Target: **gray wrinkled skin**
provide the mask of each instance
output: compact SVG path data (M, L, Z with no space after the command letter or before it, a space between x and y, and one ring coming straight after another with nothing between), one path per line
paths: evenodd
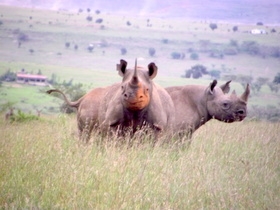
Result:
M217 82L215 79L209 86L197 85L191 85L179 86L167 87L166 90L170 95L174 103L175 109L175 116L174 131L177 133L187 133L191 138L191 134L201 126L211 119L216 119L227 123L231 123L237 121L242 121L247 115L247 103L250 92L249 86L248 84L245 91L239 98L234 91L230 94L227 94L230 89L229 85L231 80L217 88Z

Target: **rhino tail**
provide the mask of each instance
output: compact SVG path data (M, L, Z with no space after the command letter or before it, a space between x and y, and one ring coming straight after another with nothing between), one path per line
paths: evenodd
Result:
M69 106L78 108L79 105L81 100L80 99L76 101L73 102L69 101L69 100L63 92L57 89L53 89L46 91L46 93L51 94L53 92L55 92L60 93L63 97L65 101Z

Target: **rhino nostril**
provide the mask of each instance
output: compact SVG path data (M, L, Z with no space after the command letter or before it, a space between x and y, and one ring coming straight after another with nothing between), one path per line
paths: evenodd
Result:
M139 98L143 98L145 96L141 95L140 94Z
M129 96L126 94L124 94L124 97L127 98Z
M245 110L241 110L243 109L237 111L237 113L241 115L244 115L245 114Z

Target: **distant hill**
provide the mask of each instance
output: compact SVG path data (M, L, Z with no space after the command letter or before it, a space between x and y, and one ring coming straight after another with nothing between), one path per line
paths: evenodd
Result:
M132 15L152 17L155 16L165 18L182 18L198 20L231 22L244 23L251 23L262 22L266 24L280 25L280 0L266 0L268 1L260 0L145 0L141 1L125 0L82 0L84 1L76 0L51 0L47 1L43 0L27 0L23 1L13 0L0 0L0 5L10 5L22 7L31 7L58 10L63 9L75 11L82 9L86 12L87 8L90 8L93 12L98 9L102 12L119 14L131 16Z

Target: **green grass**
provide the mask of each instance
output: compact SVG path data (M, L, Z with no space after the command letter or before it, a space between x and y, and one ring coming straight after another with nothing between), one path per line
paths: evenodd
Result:
M119 144L115 140L101 143L96 142L102 139L97 133L93 136L89 145L84 145L80 143L74 134L76 130L75 117L61 115L60 116L22 123L8 124L1 119L0 128L2 135L0 142L0 208L10 209L19 208L38 208L47 209L51 208L66 209L228 209L279 209L280 182L279 159L280 146L279 141L279 123L270 123L247 121L240 123L226 124L215 121L209 122L195 133L192 144L187 148L183 149L171 143L166 145L151 147L150 141L128 147L126 143Z
M207 76L198 80L180 78L186 70L197 64L202 64L210 70L215 69L220 70L224 67L229 71L222 74L236 74L251 75L255 80L259 77L267 77L271 82L279 70L280 60L272 57L263 58L241 53L235 56L226 56L222 59L210 58L208 54L199 53L199 60L190 60L188 48L198 48L200 40L208 40L212 43L221 44L226 44L235 39L240 46L243 41L255 41L261 45L279 47L279 33L256 36L249 33L245 33L256 27L255 25L218 23L218 28L213 32L209 27L209 21L191 21L179 19L170 19L150 18L151 27L146 27L147 17L128 17L102 13L98 17L103 18L104 31L100 29L100 25L86 20L87 13L78 14L65 11L52 11L0 6L1 19L3 23L0 27L0 75L9 70L18 73L23 67L26 71L36 73L40 70L50 78L52 74L56 74L61 82L73 79L75 83L84 83L87 91L96 87L109 85L121 80L116 71L116 64L121 59L127 60L129 66L133 66L136 57L142 57L146 60L138 60L139 65L146 65L151 62L155 62L159 69L158 74L154 81L165 87L174 85L195 84L209 84L211 79ZM37 88L31 88L34 93L27 87L22 88L13 90L0 87L0 89L8 95L0 98L0 104L5 103L10 100L16 102L17 106L31 111L33 107L42 104L50 107L59 106L62 102L57 100L55 106L52 97L38 95ZM270 105L278 106L279 101L279 94L272 93L265 86L259 94L252 93L248 106L255 105L265 106ZM18 31L28 35L29 39L18 48L17 39ZM171 59L171 52L186 52L186 58L182 60ZM91 54L86 49L89 43L102 43L108 43L102 47L96 45ZM233 83L231 88L235 90L240 94L244 91L239 84ZM150 47L156 48L156 54L153 58L147 54ZM268 31L274 28L279 31L279 26L262 26ZM28 98L27 103L22 103L22 94L25 99L26 94L34 98ZM123 46L129 52L125 55L121 55L120 50ZM238 25L238 32L230 32L234 25ZM70 42L70 49L65 49L65 42ZM79 48L76 52L73 48L74 44L78 44ZM162 39L168 39L168 44L163 44ZM126 25L127 20L131 22L131 26ZM30 48L34 50L33 54L29 53ZM225 81L219 81L220 85Z

